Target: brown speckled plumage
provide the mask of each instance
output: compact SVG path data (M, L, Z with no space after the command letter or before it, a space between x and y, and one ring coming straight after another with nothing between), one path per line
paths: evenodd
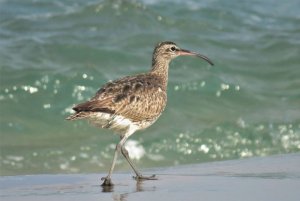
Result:
M129 119L134 122L138 122L144 120L149 120L151 121L159 116L164 109L166 103L167 97L166 93L165 88L162 84L162 77L154 75L150 73L146 74L143 74L132 76L127 77L108 83L101 88L92 99L84 103L78 105L73 108L76 112L76 114L71 116L69 119L74 119L87 117L94 112L104 112L116 115L120 115L124 117Z
M111 186L111 175L117 158L118 152L121 152L133 169L136 174L136 179L155 179L154 175L150 177L145 177L141 175L132 163L124 146L125 143L128 137L138 130L145 129L154 123L164 110L167 102L167 94L168 70L170 61L180 55L191 55L200 57L211 64L213 63L205 56L179 48L175 43L167 41L158 44L154 50L152 60L152 68L149 72L132 76L128 76L114 81L109 82L99 89L95 95L89 101L76 105L73 109L76 113L69 116L66 120L87 119L94 124L103 128L110 129L120 134L121 140L116 147L115 153L112 165L108 175L102 179L104 180L103 186Z

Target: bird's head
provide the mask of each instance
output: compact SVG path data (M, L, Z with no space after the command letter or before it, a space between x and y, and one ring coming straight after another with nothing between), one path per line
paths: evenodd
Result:
M163 59L167 61L170 61L175 58L179 56L185 56L183 55L190 56L195 56L203 59L209 63L209 64L214 65L212 61L208 58L205 56L198 53L183 49L179 48L174 42L169 41L165 41L165 42L158 43L155 48L153 54L153 62L158 59Z

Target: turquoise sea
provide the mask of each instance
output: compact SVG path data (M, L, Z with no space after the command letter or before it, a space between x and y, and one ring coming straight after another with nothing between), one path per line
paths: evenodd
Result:
M69 122L64 119L70 114L73 105L89 99L99 87L108 81L127 75L144 72L150 69L152 52L156 42L168 40L176 42L180 47L202 53L214 61L215 66L211 67L204 61L191 57L176 58L171 64L169 74L168 97L168 105L160 119L149 129L138 132L129 139L127 145L131 156L139 168L148 168L207 162L296 152L300 151L300 6L299 0L280 1L276 0L251 0L247 1L231 0L184 0L60 0L0 0L0 175L48 174L61 173L91 173L106 172L111 164L114 148L119 138L110 131L96 128L83 121ZM117 170L127 171L131 168L121 156L116 166Z

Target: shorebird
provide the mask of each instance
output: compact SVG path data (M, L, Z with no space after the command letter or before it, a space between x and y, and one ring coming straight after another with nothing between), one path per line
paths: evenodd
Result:
M112 186L111 176L119 153L120 151L132 168L136 175L135 180L153 180L157 179L155 175L149 176L143 176L137 169L130 159L128 152L124 145L129 136L139 130L145 129L154 123L159 117L164 110L167 102L167 89L169 64L171 60L179 56L184 55L196 56L201 58L213 65L212 61L205 56L191 51L179 48L174 42L166 41L157 44L153 51L152 60L152 67L149 72L126 77L109 82L99 89L94 96L88 101L77 105L72 109L76 112L70 115L66 120L86 119L97 126L112 130L120 135L120 141L116 146L111 167L107 176L102 178L103 182L102 186Z

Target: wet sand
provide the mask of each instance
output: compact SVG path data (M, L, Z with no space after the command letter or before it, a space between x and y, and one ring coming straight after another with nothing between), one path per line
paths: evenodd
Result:
M131 201L150 201L161 200L165 201L222 200L264 201L268 200L277 201L286 201L299 200L300 196L300 153L264 157L208 163L155 169L143 171L145 175L157 174L158 180L137 182L131 178L132 172L127 172L123 173L117 172L113 175L113 181L115 185L111 188L103 188L100 186L101 182L99 178L106 174L81 174L59 175L43 175L0 177L0 201L33 201L37 200L50 201L56 200L63 201L107 201L111 200L120 201L126 200Z

